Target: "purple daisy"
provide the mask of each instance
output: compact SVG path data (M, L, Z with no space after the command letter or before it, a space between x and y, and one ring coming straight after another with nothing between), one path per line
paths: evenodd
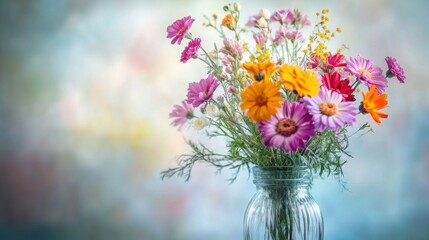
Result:
M202 79L198 82L190 83L188 89L187 98L186 102L194 107L198 107L199 106L206 101L211 98L214 92L218 86L219 84L219 80L215 77L213 73L210 73L206 79Z
M309 112L313 117L314 123L318 131L322 132L327 128L336 131L341 129L346 124L352 125L356 120L356 116L358 112L358 109L354 107L352 102L342 102L342 95L330 90L323 86L322 85L318 96L314 97L303 97L302 101Z
M362 82L369 88L374 84L379 92L384 92L384 90L387 86L387 79L383 76L383 72L381 68L375 66L373 62L358 55L357 57L352 57L347 61L347 65L344 70L349 72L356 77Z
M404 72L404 71L395 58L389 56L385 58L385 60L389 68L386 74L386 77L390 78L395 76L401 83L404 83L406 78Z
M184 63L185 63L191 58L195 56L197 52L201 45L201 39L199 38L194 38L196 39L191 40L185 48L181 55L181 57L180 61Z
M266 146L271 147L283 148L284 152L292 152L305 147L305 142L311 137L315 136L315 127L312 122L312 117L301 103L294 102L292 103L285 101L282 109L278 109L277 113L272 116L270 120L266 120L258 122L258 128L261 132L261 138Z
M167 38L172 38L171 44L176 44L176 40L180 46L181 42L186 35L188 31L192 25L195 19L193 19L189 16L188 16L181 19L176 20L175 22L167 27L167 34L168 32Z
M186 122L194 117L193 110L195 109L189 104L182 100L181 105L175 105L173 106L173 110L169 115L169 117L173 119L173 120L171 124L172 125L176 127L180 130Z

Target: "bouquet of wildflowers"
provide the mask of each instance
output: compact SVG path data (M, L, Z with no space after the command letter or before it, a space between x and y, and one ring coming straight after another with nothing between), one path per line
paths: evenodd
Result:
M331 30L327 24L329 20L327 8L316 14L316 22L312 25L307 15L296 9L278 10L270 14L268 10L262 9L258 14L249 17L245 24L240 24L240 4L235 3L224 7L225 14L220 18L216 15L206 18L205 26L217 32L223 41L221 46L214 44L214 49L207 51L201 47L201 38L191 36L190 30L194 20L190 16L177 20L167 28L167 38L171 38L171 44L181 44L184 40L188 43L181 55L180 61L185 63L194 58L202 61L208 66L208 75L200 80L189 84L186 99L174 107L170 115L172 125L182 129L184 125L193 124L204 131L210 137L221 137L226 139L227 153L215 152L203 144L189 141L192 152L178 157L178 166L161 172L163 177L170 177L177 174L189 179L192 168L196 162L203 161L220 169L227 168L239 170L244 166L307 166L320 175L342 175L343 155L351 156L347 150L350 137L356 133L370 127L369 122L357 127L353 126L358 118L369 114L377 125L389 115L383 112L388 103L385 91L389 78L396 77L402 84L405 79L404 72L394 57L386 57L387 68L386 72L361 55L345 57L346 46L336 49L328 49L328 42L343 30L339 27Z

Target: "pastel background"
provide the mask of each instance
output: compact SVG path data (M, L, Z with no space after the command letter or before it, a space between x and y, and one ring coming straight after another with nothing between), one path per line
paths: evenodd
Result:
M190 15L196 19L191 33L202 38L203 46L209 48L216 35L203 27L204 14L223 14L222 8L228 1L181 0L177 1L157 0L86 1L80 0L0 1L0 239L55 239L232 240L242 239L242 221L245 208L255 190L251 177L244 171L232 185L225 180L232 175L228 171L216 174L214 169L201 164L196 167L189 183L178 177L161 181L159 171L175 165L175 155L189 151L183 137L198 137L193 129L181 133L169 125L168 115L173 105L185 98L187 84L205 77L202 63L193 61L183 64L179 61L183 46L172 46L166 38L166 27L178 18ZM429 32L428 2L421 0L356 0L242 1L243 20L263 7L271 11L284 8L300 8L314 21L314 14L324 8L329 8L332 27L341 26L343 31L336 39L336 44L346 43L350 48L348 55L361 54L385 69L384 56L389 55L396 57L405 69L407 79L405 85L392 80L388 90L390 107L387 111L390 116L379 126L374 126L375 133L353 139L351 147L354 156L345 167L345 190L334 178L316 179L312 192L322 209L325 220L325 240L386 239L429 239L429 103L427 67Z

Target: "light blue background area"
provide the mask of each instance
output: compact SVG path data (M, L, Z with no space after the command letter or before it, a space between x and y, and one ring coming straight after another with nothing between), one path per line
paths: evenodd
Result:
M202 26L203 15L216 13L223 17L222 8L226 1L215 0L148 1L144 0L102 1L37 0L33 1L0 1L0 239L54 239L233 240L242 239L242 222L245 209L255 190L252 178L244 171L233 185L224 180L232 175L226 171L216 175L215 169L202 164L196 167L189 183L178 177L161 181L159 171L175 165L174 157L189 150L183 140L184 136L195 138L197 132L191 129L183 133L170 126L168 115L173 106L185 98L187 84L205 77L205 67L200 63L192 60L183 65L179 60L184 44L172 46L166 38L166 27L175 20L190 15L197 20L192 27L192 35L201 37L204 48L210 49L217 35ZM346 191L334 178L316 179L312 191L323 212L325 221L325 240L398 239L429 239L429 84L427 71L429 32L428 2L421 0L402 1L398 0L304 0L274 1L241 1L243 21L263 8L273 11L278 9L299 8L313 20L315 12L328 7L331 27L341 26L344 31L332 42L336 47L345 42L349 48L347 55L361 54L385 69L384 57L388 55L396 57L408 75L405 85L391 79L387 92L389 97L388 118L379 126L373 125L374 132L352 139L350 148L354 157L344 166ZM223 142L209 142L215 148L224 149Z

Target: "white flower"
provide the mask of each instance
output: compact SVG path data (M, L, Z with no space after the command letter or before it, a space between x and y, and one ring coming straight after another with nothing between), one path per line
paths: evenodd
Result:
M259 14L262 18L266 20L270 19L270 14L268 10L263 8L263 9L260 10Z
M266 28L268 25L267 21L262 17L258 20L257 21L257 26L260 28Z
M194 122L194 128L198 130L200 130L204 128L204 127L208 125L208 123L206 119L202 118L197 118Z
M219 110L217 106L212 104L209 104L206 108L206 110L207 114L211 117L217 117L219 114Z

